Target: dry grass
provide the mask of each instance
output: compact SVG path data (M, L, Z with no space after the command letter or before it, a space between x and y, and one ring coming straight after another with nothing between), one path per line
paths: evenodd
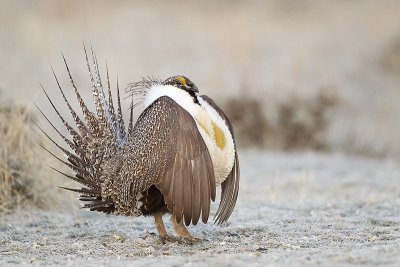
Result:
M232 98L227 101L224 106L227 114L234 126L239 145L247 145L287 150L300 149L307 149L326 150L329 146L324 137L325 130L329 127L329 123L328 112L336 105L338 100L335 95L329 94L322 90L320 93L309 99L303 99L297 96L293 96L286 100L279 103L261 103L259 100L246 98ZM276 110L277 115L275 119L268 119L262 106L267 104L274 105Z
M8 103L0 103L0 212L29 207L45 208L45 209L57 207L61 202L56 196L61 191L55 186L61 182L55 181L49 168L44 165L50 161L48 153L39 147L38 143L45 142L33 131L32 122L33 119L29 110L23 107Z

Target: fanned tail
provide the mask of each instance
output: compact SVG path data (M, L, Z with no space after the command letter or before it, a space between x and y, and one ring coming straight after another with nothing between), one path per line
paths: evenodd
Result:
M62 188L79 193L80 193L80 200L85 202L82 208L109 213L115 212L115 203L110 197L102 195L103 190L102 186L107 178L107 170L116 163L113 161L119 161L118 157L123 149L126 142L127 135L125 128L122 112L120 95L118 81L117 82L117 114L114 106L109 73L107 65L107 96L104 89L101 78L97 58L92 48L91 55L92 62L89 61L89 57L85 46L84 47L85 57L89 73L89 77L92 85L92 92L96 108L96 113L90 111L82 98L80 93L73 79L65 57L63 56L64 63L69 77L70 82L83 115L83 120L72 107L64 92L53 69L53 73L54 77L62 97L74 121L76 128L66 121L42 85L41 86L48 101L70 135L70 139L57 129L41 109L37 108L50 125L67 145L69 149L64 148L59 144L38 126L38 127L53 144L65 154L67 161L61 159L45 147L42 147L59 161L71 169L75 174L71 175L51 167L52 169L68 178L77 182L84 186L78 189L68 188ZM132 129L133 121L133 111L131 109L128 134Z

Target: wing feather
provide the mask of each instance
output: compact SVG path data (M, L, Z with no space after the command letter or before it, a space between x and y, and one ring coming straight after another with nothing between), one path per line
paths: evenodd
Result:
M179 224L183 219L187 226L191 223L196 224L201 214L204 224L208 220L210 209L210 201L215 199L216 186L213 167L207 147L197 128L196 123L190 114L169 97L163 96L156 100L143 112L135 126L129 144L133 146L131 150L142 151L141 155L152 155L156 154L162 159L154 163L159 168L165 169L153 177L149 177L152 166L142 166L142 176L134 179L145 179L156 186L162 193L168 209L174 214ZM148 188L141 188L134 191L143 191ZM131 164L133 169L137 164ZM129 153L126 157L133 157Z
M182 221L183 211L183 196L184 184L183 180L184 180L186 174L185 172L185 168L181 168L178 172L175 177L173 177L174 181L174 185L172 189L173 191L173 201L174 213L178 222Z
M210 197L206 197L210 195L210 190L208 181L206 181L203 179L201 179L201 189L200 193L201 197L202 219L203 222L206 223L209 216L210 208ZM205 175L209 175L207 168L205 171Z
M199 168L200 163L200 159L195 159L194 161L193 170L193 174L192 193L193 191L192 198L192 221L194 225L196 225L200 217L201 209L201 199L200 190L197 189L201 187L201 176L202 178L201 168Z
M185 222L186 225L189 225L191 221L193 215L192 212L192 197L193 199L192 192L193 182L192 177L193 173L191 160L190 160L186 162L187 166L187 171L185 176L183 180L183 188L185 192L183 196L183 210Z

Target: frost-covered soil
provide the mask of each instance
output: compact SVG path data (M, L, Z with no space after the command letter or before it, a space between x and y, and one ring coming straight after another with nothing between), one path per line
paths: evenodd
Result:
M128 264L136 266L178 266L218 266L225 265L240 266L272 264L277 266L320 265L361 265L374 266L385 265L400 266L400 164L392 161L369 160L346 156L309 153L290 154L250 151L241 151L242 181L238 205L229 223L221 227L210 224L190 227L190 231L202 240L193 245L174 243L161 244L156 235L152 218L130 218L110 216L78 210L51 212L31 210L0 216L0 266L13 265L40 265L123 266Z

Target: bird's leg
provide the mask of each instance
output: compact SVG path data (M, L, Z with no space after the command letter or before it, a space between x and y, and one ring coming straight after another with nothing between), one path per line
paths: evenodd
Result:
M173 225L174 230L176 234L186 242L190 243L191 245L195 240L195 239L189 232L185 226L183 222L183 219L179 224L176 220L175 216L172 215L170 219L170 220Z
M160 239L163 244L165 244L166 241L170 239L165 228L165 226L162 218L163 214L162 212L158 212L154 214L155 223L157 230L159 234Z

